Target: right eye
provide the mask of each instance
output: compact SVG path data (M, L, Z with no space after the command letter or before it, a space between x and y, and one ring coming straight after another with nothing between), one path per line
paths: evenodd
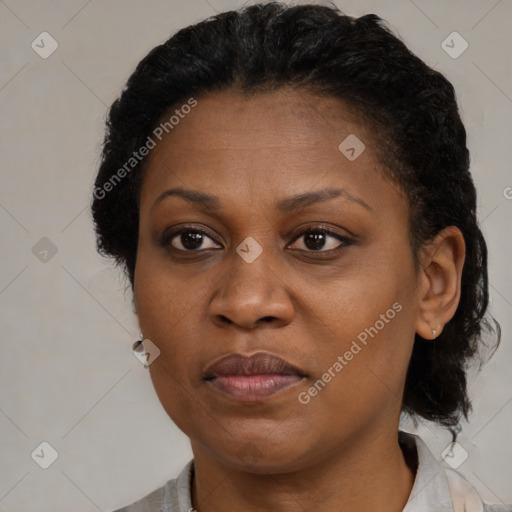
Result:
M219 248L219 245L205 232L201 230L189 228L183 228L166 233L162 241L162 245L169 247L171 250L183 252L197 252L205 250Z

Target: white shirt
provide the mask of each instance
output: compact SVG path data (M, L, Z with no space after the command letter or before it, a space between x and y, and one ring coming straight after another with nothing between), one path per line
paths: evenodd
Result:
M492 505L484 504L472 485L467 482L461 475L453 470L444 468L438 463L426 445L420 437L403 432L399 432L400 443L411 449L416 449L418 465L413 488L403 512L512 512L512 504ZM170 480L163 486L134 503L113 512L194 512L191 502L191 487L194 469L192 459L186 465L176 479Z

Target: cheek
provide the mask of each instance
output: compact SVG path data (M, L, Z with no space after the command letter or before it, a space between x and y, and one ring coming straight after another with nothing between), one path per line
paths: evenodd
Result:
M387 261L383 259L371 264L361 263L360 268L327 287L322 295L304 305L304 310L309 312L313 318L321 319L327 333L327 339L311 339L312 348L318 359L318 372L314 375L311 404L318 409L330 410L330 414L343 416L349 412L351 417L369 414L383 407L396 408L399 403L414 339L415 312L414 305L414 267L405 257Z
M141 251L138 258L135 275L134 295L139 325L145 339L151 340L160 350L160 355L150 367L152 378L156 377L159 367L158 379L175 380L182 383L186 377L185 371L193 355L193 326L197 324L193 315L197 316L196 308L198 300L196 296L185 289L180 284L178 280L171 279L161 272L154 260Z
M179 281L163 278L153 260L140 251L137 263L134 290L134 294L140 328L145 338L150 340L160 349L160 354L149 367L150 376L156 393L164 409L176 425L182 430L188 432L192 428L189 424L192 388L195 384L194 377L190 373L190 368L195 368L198 348L195 344L197 339L193 332L196 323L193 317L195 310L197 315L197 297L179 285Z
M401 400L409 358L412 347L412 339L408 340L411 325L405 305L398 313L399 303L393 303L387 308L377 309L379 315L365 313L356 318L352 316L345 317L345 328L341 327L332 345L316 346L321 358L320 371L313 376L298 398L304 409L304 414L319 419L323 426L320 430L326 435L341 439L350 432L356 432L375 422L397 417L401 408ZM380 319L380 314L384 315L384 320Z
M134 296L139 323L144 336L149 337L153 336L155 340L164 340L180 329L186 327L188 318L193 312L198 300L197 294L192 292L186 285L186 281L174 272L170 272L170 267L159 254L141 247L138 253L137 262L135 271Z

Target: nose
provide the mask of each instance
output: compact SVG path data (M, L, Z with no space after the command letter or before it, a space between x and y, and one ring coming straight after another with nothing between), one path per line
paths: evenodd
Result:
M295 309L283 275L278 275L275 264L271 268L270 261L272 256L269 251L264 251L253 263L248 263L235 253L230 268L221 279L214 290L209 309L210 316L214 324L222 328L234 324L245 329L282 327L290 323L294 319Z

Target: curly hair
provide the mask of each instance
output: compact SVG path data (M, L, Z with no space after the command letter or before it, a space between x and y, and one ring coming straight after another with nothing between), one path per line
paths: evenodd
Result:
M466 256L462 277L460 302L455 314L435 343L427 343L417 334L407 374L402 410L413 418L421 417L454 429L471 409L466 376L468 365L478 352L484 329L493 330L485 315L488 303L487 248L476 217L476 190L469 170L470 158L466 143L466 132L460 117L453 86L443 75L429 67L398 39L378 16L371 14L356 18L342 14L337 8L317 5L288 6L277 1L222 13L179 31L164 43L154 48L137 66L119 97L109 111L100 167L95 183L92 206L99 253L113 257L124 268L133 288L137 251L140 189L146 158L140 158L126 171L126 164L146 142L150 133L174 107L190 97L235 87L248 94L290 86L339 99L356 110L376 134L379 159L385 168L386 177L398 184L408 200L411 248L417 263L420 249L445 227L455 225L462 231L466 245ZM119 177L124 165L122 179L112 182L115 173Z

